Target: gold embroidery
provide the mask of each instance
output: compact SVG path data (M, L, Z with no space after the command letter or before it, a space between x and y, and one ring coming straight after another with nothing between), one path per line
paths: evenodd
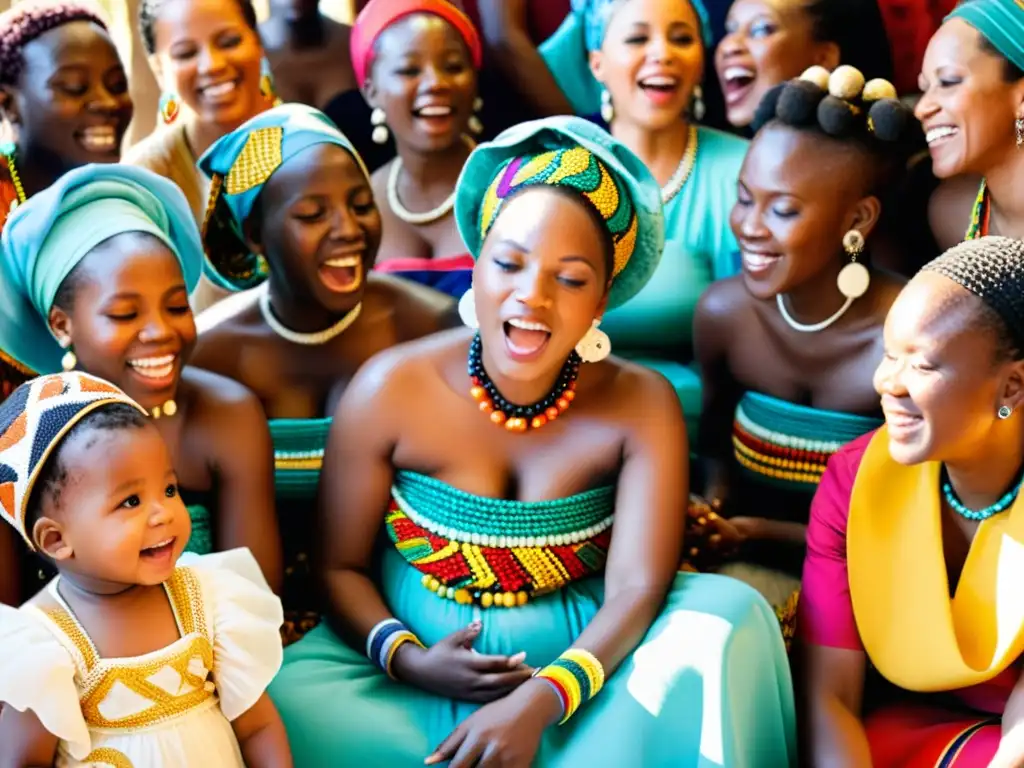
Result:
M77 651L84 666L79 672L83 678L91 673L98 662L98 655L91 641L67 610L62 607L56 607L44 610L46 616L63 634L73 645Z
M175 569L171 577L165 584L171 603L183 635L197 633L208 637L206 622L198 579L190 568L180 567Z
M83 762L87 765L94 764L110 766L113 768L134 768L132 762L121 752L111 748L105 747L94 750L87 756Z
M272 174L282 164L283 127L277 126L262 128L252 132L249 136L244 147L232 166L226 180L226 192L231 195L241 194L266 182Z

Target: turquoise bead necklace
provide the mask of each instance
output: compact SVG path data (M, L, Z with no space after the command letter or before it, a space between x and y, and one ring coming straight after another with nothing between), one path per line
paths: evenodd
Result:
M945 465L942 469L941 487L945 500L952 509L963 518L974 521L984 521L1008 509L1014 502L1020 491L1024 478L1019 479L998 501L980 510L972 510L966 507L958 498L952 486Z

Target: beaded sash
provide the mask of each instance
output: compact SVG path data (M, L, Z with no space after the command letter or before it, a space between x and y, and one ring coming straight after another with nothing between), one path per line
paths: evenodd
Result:
M530 598L558 590L572 582L602 572L611 538L615 495L614 487L599 488L563 499L537 502L509 501L467 494L432 478L412 472L399 471L392 489L392 502L385 520L387 531L398 552L423 574L424 586L441 597L465 604L475 603L483 607L512 607L525 604Z
M315 493L323 460L324 450L332 420L328 418L315 419L274 419L269 422L274 451L275 469L275 488L277 496L285 498L307 498Z
M879 427L882 420L853 414L822 410L794 404L755 392L747 392L737 406L733 430L734 456L741 467L751 476L758 480L793 490L814 491L832 454L845 444Z

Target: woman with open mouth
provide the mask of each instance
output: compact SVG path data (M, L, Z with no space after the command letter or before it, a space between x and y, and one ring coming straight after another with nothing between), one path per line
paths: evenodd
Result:
M242 386L223 377L185 366L197 335L187 295L199 280L203 250L185 198L174 184L148 171L130 166L93 164L72 171L19 207L7 221L0 250L0 346L21 364L42 374L78 369L112 382L145 408L168 445L193 524L188 550L200 553L248 546L274 589L280 585L280 556L274 512L270 438L258 400ZM35 575L22 574L21 593L31 595L40 587ZM6 558L1 564L5 583L19 563Z
M885 322L883 358L873 378L885 417L884 427L847 445L831 458L812 505L798 627L804 653L807 753L809 764L840 766L979 768L1010 768L1024 764L1021 663L1024 646L1024 592L1016 587L1024 561L1024 497L1020 493L1024 463L1024 318L1024 241L991 236L959 244L926 266L900 293ZM893 685L885 689L864 683L879 675Z
M372 113L375 141L384 142L392 135L398 156L373 174L373 189L380 206L384 234L379 251L377 269L428 285L458 298L469 288L473 263L457 230L453 215L456 181L482 127L476 114L481 106L477 91L477 74L482 62L482 48L478 33L464 13L445 0L370 0L354 22L350 47L355 74Z
M658 185L641 161L603 130L584 119L564 117L525 123L474 151L459 182L455 218L476 261L472 289L460 305L468 328L414 342L377 356L358 373L338 406L327 448L321 491L324 582L330 598L329 620L292 646L270 692L284 720L299 768L351 761L367 765L559 765L696 766L703 755L720 765L783 766L795 761L791 685L778 625L767 603L749 587L724 576L677 573L687 492L687 443L682 413L673 389L656 373L610 356L607 338L594 327L605 310L629 300L653 275L662 252L663 226Z
M0 119L14 130L13 142L0 137L0 231L10 213L28 198L50 185L65 172L88 163L116 163L120 159L122 139L134 113L125 71L104 22L93 5L71 2L57 4L38 0L26 0L0 16ZM0 401L34 373L16 362L0 348Z
M269 69L258 34L256 13L250 0L143 0L140 9L141 38L162 91L160 103L161 127L130 150L125 162L152 170L177 184L185 194L198 226L202 223L209 192L209 180L197 167L198 159L214 141L273 105L276 101ZM197 312L226 295L203 280L191 302Z
M213 180L210 214L203 230L207 273L216 284L235 292L259 286L210 309L199 318L201 333L192 363L236 380L256 393L268 418L275 449L275 477L286 562L285 601L291 638L314 626L319 612L310 572L314 526L313 507L326 438L338 399L360 366L375 353L458 323L452 298L410 282L371 272L381 237L381 219L365 168L350 142L325 115L310 107L292 104L273 108L217 141L200 160L200 166Z
M699 301L695 322L696 351L704 387L699 454L709 460L705 495L726 519L714 528L729 543L717 570L754 584L783 616L790 637L805 550L806 527L811 499L830 455L841 446L880 425L880 410L871 377L882 354L882 325L903 281L868 267L886 191L896 185L906 165L909 132L918 130L909 108L897 101L895 88L885 80L869 81L846 65L831 73L818 68L769 92L757 115L756 132L740 174L738 198L730 220L741 249L743 273L713 284Z
M746 128L752 123L757 106L772 87L797 77L809 67L817 65L831 71L841 64L853 65L868 79L882 78L892 81L893 73L891 50L877 0L736 0L730 6L726 23L726 35L718 44L715 54L715 67L725 101L727 120L736 128Z
M960 4L948 17L928 45L921 76L922 97L915 111L924 128L935 176L944 181L931 197L928 216L937 243L945 249L960 241L993 234L1024 239L1024 91L1024 6L1016 0L976 0Z

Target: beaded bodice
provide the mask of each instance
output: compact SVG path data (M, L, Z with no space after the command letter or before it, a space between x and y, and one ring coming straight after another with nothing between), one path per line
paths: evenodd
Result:
M269 423L274 452L276 494L282 498L301 498L310 497L315 493L323 460L324 451L332 420L328 418L315 419L272 419Z
M165 585L181 638L165 648L139 657L109 659L100 657L95 646L58 593L56 579L50 584L50 592L58 606L40 612L48 626L73 659L76 671L75 681L85 722L90 729L100 729L106 732L133 731L169 722L197 709L216 705L216 688L210 677L213 667L213 647L204 614L198 582L189 568L178 568Z
M438 595L465 604L512 607L603 571L611 536L615 497L615 487L599 488L562 499L536 502L508 501L465 493L433 478L407 471L398 471L392 490L392 502L386 517L386 529L401 556L423 573L423 584Z

